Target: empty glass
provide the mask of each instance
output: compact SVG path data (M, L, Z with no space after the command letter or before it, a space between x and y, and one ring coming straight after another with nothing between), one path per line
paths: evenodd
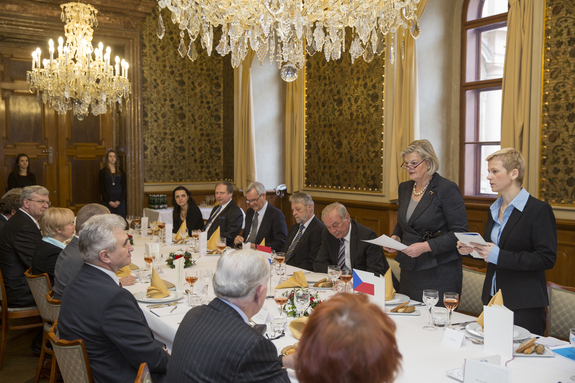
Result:
M341 274L341 270L339 266L337 265L329 265L327 269L328 275L332 283L332 290L336 292L336 282L339 278Z
M298 315L298 317L300 317L304 315L306 311L310 304L310 300L311 296L310 291L307 289L300 289L295 291L294 298L294 303L296 307Z
M423 290L423 302L429 310L429 324L423 327L423 329L429 331L434 331L438 329L433 325L432 318L432 309L438 302L439 296L439 292L436 290Z
M434 307L432 310L432 318L433 322L436 327L445 327L448 319L448 311L446 308L442 307Z

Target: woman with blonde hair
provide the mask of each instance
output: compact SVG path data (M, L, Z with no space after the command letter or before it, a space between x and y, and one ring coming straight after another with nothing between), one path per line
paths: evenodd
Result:
M546 282L545 271L554 267L557 250L557 240L556 221L550 205L533 197L522 186L525 170L525 162L521 153L513 148L504 148L487 157L488 167L487 179L493 192L500 194L497 200L491 205L484 234L487 245L475 245L471 247L458 242L459 254L469 254L475 249L487 264L487 271L483 289L482 299L484 304L488 304L492 296L501 290L504 305L514 312L514 323L529 330L533 334L544 335L546 324L546 308L549 304Z
M32 274L36 275L44 273L48 273L52 286L54 285L54 271L56 262L60 253L65 246L64 242L73 237L75 229L74 214L70 209L53 207L46 210L39 221L40 227L43 237L36 248L32 260Z

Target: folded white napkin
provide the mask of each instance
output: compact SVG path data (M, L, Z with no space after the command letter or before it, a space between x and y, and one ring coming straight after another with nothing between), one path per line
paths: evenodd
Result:
M150 309L151 312L155 315L159 317L163 317L177 315L183 315L187 313L190 309L190 307L184 302L180 303L178 303L175 310L173 312L174 306L162 307L163 308L154 309Z

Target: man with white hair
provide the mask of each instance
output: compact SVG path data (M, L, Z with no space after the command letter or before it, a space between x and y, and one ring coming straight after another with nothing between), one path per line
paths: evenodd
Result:
M293 368L293 355L278 358L275 345L248 324L249 319L260 311L266 298L270 267L267 258L258 251L245 249L227 253L219 259L213 281L214 291L217 297L207 305L196 307L188 312L181 323L176 334L166 381L175 383L184 382L257 383L290 382L287 372L282 366Z
M9 307L19 307L34 306L35 302L23 272L31 267L32 260L35 250L42 238L37 221L50 206L49 191L44 187L36 185L23 188L20 200L20 206L18 210L4 225L0 231L0 266L6 290L7 299Z
M124 230L125 222L123 218L117 215L106 214L94 216L84 223L79 238L79 248L85 263L79 272L67 285L63 295L58 321L60 338L66 340L83 339L85 344L95 382L134 382L140 364L146 361L155 383L164 380L169 357L161 342L155 340L143 314L133 295L121 286L115 273L125 266L130 264L132 247Z

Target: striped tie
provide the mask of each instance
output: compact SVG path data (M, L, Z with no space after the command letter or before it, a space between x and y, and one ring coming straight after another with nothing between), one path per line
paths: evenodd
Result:
M345 261L345 238L341 238L340 241L340 246L338 254L338 265L342 271L345 269L347 269Z
M305 227L304 225L300 225L299 229L294 240L290 246L289 247L286 256L286 263L291 259L295 251L295 249L303 234Z
M216 217L221 209L222 205L219 205L219 206L214 213L209 219L205 226L204 225L204 230L207 231L208 231L214 218Z

